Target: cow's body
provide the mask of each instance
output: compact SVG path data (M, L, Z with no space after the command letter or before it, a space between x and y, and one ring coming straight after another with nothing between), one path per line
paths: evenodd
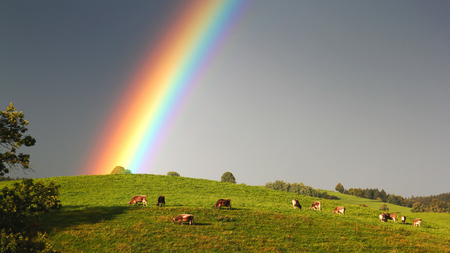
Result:
M387 222L387 221L389 218L389 214L387 213L381 213L379 216L381 222Z
M193 220L194 218L193 214L181 214L177 216L178 217L173 218L173 223L178 222L180 225L180 223L183 224L183 222L188 222L190 226L191 225L193 224Z
M420 219L414 219L413 224L413 226L419 226L420 228L422 220Z
M137 205L139 203L137 202L142 202L143 205L147 205L147 201L146 200L147 196L145 195L137 195L139 196L134 196L129 203L129 205L133 204Z
M316 200L310 208L312 210L321 210L321 203L317 201Z
M165 197L163 196L159 196L158 199L158 201L156 205L159 206L163 207L162 206L164 205L165 207Z
M345 215L345 207L341 206L338 206L338 208L337 206L333 212L334 213L338 213L340 215L341 213Z
M216 207L221 208L223 206L224 206L230 210L231 208L231 200L229 199L219 199L214 206L215 209Z
M302 208L298 200L297 199L293 199L292 202L294 210L295 209L298 207L300 210Z
M406 216L401 216L401 220L404 225L406 221Z
M396 224L397 222L397 214L389 214L389 219L392 219Z

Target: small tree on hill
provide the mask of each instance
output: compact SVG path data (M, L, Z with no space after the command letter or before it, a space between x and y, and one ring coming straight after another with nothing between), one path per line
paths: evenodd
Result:
M225 182L234 183L235 185L236 181L234 175L230 172L226 172L222 175L221 180L221 182Z
M169 171L167 174L167 176L175 176L180 177L180 174L174 171Z
M425 211L424 206L421 202L416 202L413 206L413 208L411 210L412 213L424 212Z
M335 190L341 193L343 193L345 189L344 188L342 184L340 183L338 183L335 188Z
M110 174L131 174L133 173L129 170L124 168L125 167L120 166L116 166L111 172Z
M389 211L389 209L387 205L388 204L383 203L380 207L379 210L385 211Z

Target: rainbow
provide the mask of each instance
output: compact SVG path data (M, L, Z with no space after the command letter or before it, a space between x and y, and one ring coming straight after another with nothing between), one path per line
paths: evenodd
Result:
M82 168L83 174L109 174L115 166L121 166L135 173L147 173L151 169L151 165L154 160L161 145L167 136L179 113L194 88L221 47L248 5L247 1L208 0L204 1L188 1L182 10L168 27L158 41L155 47L151 48L149 55L143 62L121 96L117 105L112 108L111 116L103 123L100 133Z

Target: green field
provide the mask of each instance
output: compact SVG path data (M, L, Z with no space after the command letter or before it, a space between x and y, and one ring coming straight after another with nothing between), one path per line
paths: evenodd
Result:
M408 217L407 224L389 222L383 223L378 220L380 202L332 192L327 193L340 197L338 201L313 198L260 187L181 177L141 174L134 175L108 175L60 177L41 179L47 183L55 179L60 186L60 200L64 208L41 215L40 228L48 233L50 242L54 248L63 252L221 252L355 252L450 252L450 215L429 213L412 214L407 208L388 204L391 212L397 212ZM190 213L194 215L194 226L172 224L172 218L181 213ZM148 206L127 206L133 195L147 195L149 201ZM212 208L219 198L230 198L232 205L232 210L220 210ZM323 211L310 211L311 202L321 200ZM346 207L346 216L331 213L338 204ZM159 207L155 205L160 194L166 196L166 207ZM294 197L304 206L302 210L294 210L291 201ZM412 227L412 218L423 218L422 227ZM14 182L1 182L1 188ZM360 203L367 204L371 208L359 207Z

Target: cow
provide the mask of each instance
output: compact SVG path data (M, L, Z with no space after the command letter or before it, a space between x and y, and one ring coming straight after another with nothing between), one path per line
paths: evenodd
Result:
M379 216L381 222L387 222L387 219L389 219L389 214L387 213L381 213Z
M317 201L316 200L310 208L312 210L319 210L320 212L321 208L321 203Z
M414 218L413 225L413 226L417 226L421 227L421 222L423 221L419 218L415 219Z
M334 213L338 213L340 216L341 212L344 216L345 214L345 207L341 206L337 206L333 212Z
M190 226L191 225L193 224L193 220L194 218L193 214L181 214L177 216L178 217L173 218L173 225L176 222L178 222L178 224L182 224L183 226L183 222L188 222Z
M165 197L164 196L160 196L158 197L158 201L156 205L157 206L161 206L162 208L163 204L165 207Z
M293 199L292 202L294 210L295 209L298 207L300 210L302 208L298 200L297 199Z
M402 214L401 219L402 223L405 224L406 220L406 216L403 216Z
M387 214L389 215L388 219L390 219L394 221L396 224L397 222L397 214Z
M147 196L145 195L137 195L139 196L134 196L129 203L129 207L132 203L133 204L137 205L139 203L137 202L142 202L142 204L147 206L147 202L146 200Z
M214 208L219 207L220 209L223 205L224 206L230 210L231 210L231 200L229 199L219 199L214 206Z

